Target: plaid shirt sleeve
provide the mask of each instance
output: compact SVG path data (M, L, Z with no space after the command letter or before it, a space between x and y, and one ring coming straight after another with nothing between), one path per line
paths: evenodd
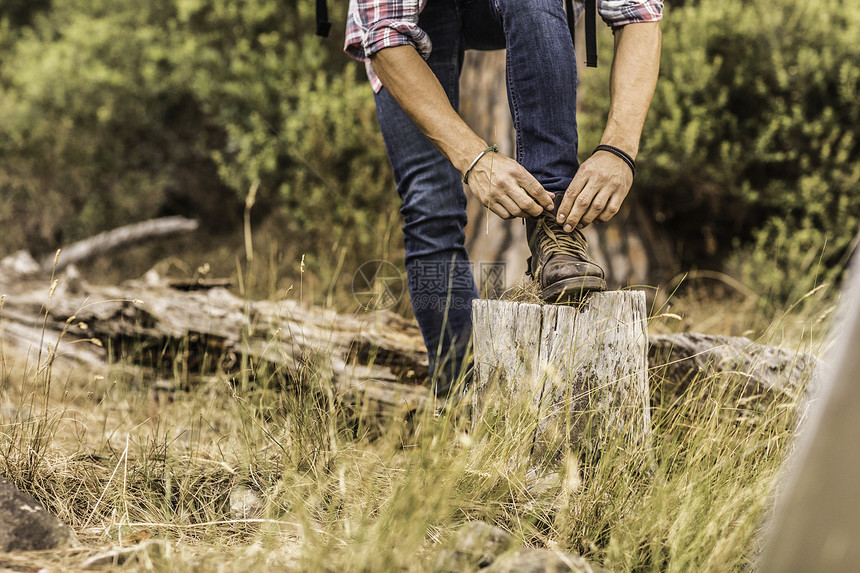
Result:
M359 60L366 61L375 53L384 48L403 45L413 45L425 59L429 56L432 46L429 36L417 25L420 12L427 0L350 0L345 45L346 53Z
M662 19L663 5L663 0L598 0L598 10L603 20L614 29L630 24L637 23L658 21Z

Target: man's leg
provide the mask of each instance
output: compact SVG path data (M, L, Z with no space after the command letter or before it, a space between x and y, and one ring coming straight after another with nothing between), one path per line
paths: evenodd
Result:
M407 274L413 310L427 345L434 388L438 394L445 395L464 365L471 329L471 302L478 296L465 248L466 200L459 173L410 120L384 87L376 96L377 114L401 199ZM428 3L418 23L429 35L434 45L428 63L445 90L454 108L458 106L458 85L463 53L461 44L460 23L454 0L434 0Z
M467 48L482 47L494 36L501 32L507 49L507 77L509 101L517 137L517 160L550 192L563 194L578 168L577 151L576 94L577 72L574 50L562 2L558 0L464 0L463 31Z
M561 0L464 0L463 25L467 48L472 46L471 38L486 38L488 29L480 24L482 20L501 30L507 50L507 77L509 101L517 136L517 159L549 192L555 193L558 206L578 167L577 152L576 94L577 72L574 49ZM527 221L527 236L532 254L529 264L529 273L539 282L543 298L551 303L578 298L586 291L604 289L603 270L588 259L584 236L577 230L569 234L564 232L551 215Z

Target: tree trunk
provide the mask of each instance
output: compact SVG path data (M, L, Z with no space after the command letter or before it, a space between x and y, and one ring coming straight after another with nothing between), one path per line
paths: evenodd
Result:
M476 375L473 424L492 419L494 425L500 418L505 425L536 422L533 450L540 456L554 457L564 447L593 450L619 438L627 445L640 445L650 432L645 297L640 291L618 291L592 294L580 306L539 305L504 301L478 300L473 306ZM522 414L510 404L523 406L528 412L517 420L505 419L509 413Z
M860 386L857 381L860 368L860 265L855 264L843 296L829 337L832 344L829 354L828 368L809 408L808 418L801 423L796 451L787 468L786 485L778 498L762 560L758 569L764 573L791 571L857 571L860 565L860 452L857 445L860 440Z
M521 219L503 220L488 210L470 192L466 190L468 223L466 230L466 247L472 261L477 263L476 280L482 297L497 298L505 290L519 283L524 275L529 252L526 242L526 233ZM487 141L499 145L500 152L511 157L515 156L515 134L507 99L507 90L505 78L505 52L501 50L487 52L471 51L467 52L461 79L460 113L466 122ZM483 272L484 268L492 268L502 272L491 273Z

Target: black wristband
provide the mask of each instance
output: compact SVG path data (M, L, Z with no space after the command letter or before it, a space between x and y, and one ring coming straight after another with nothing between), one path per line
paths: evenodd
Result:
M620 158L629 166L634 177L636 169L634 159L628 154L619 148L609 145L601 144L595 148L594 152L601 151L605 151L614 154Z

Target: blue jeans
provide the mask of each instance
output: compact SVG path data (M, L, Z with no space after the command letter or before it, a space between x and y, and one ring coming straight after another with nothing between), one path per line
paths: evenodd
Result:
M576 68L574 52L562 0L428 0L418 24L430 37L434 48L427 62L444 89L454 109L459 107L459 80L465 49L507 49L506 73L509 102L516 134L517 159L546 189L561 198L577 169ZM384 87L376 96L377 114L402 204L406 267L413 309L428 349L432 381L437 394L447 394L450 385L462 371L468 371L468 345L471 332L471 303L478 295L465 247L466 200L460 174L409 119Z

